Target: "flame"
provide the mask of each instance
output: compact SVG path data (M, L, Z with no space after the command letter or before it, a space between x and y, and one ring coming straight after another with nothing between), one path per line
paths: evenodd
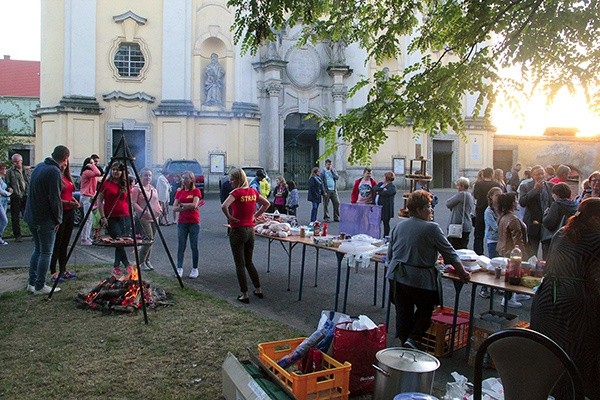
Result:
M109 278L102 281L96 287L85 296L84 300L90 307L95 308L102 305L95 300L103 290L118 290L122 289L124 293L116 297L109 298L101 297L100 303L107 301L116 306L131 306L135 308L142 307L141 298L143 294L146 304L153 303L155 299L148 284L142 281L142 288L140 284L138 271L136 266L128 266L124 275L118 278L114 275Z

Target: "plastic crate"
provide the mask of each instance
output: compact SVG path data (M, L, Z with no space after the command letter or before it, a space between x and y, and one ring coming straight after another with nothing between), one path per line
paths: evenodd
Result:
M432 324L421 340L421 347L427 352L437 357L445 355L450 352L450 348L452 332L452 318L455 311L449 307L438 307L434 312L432 316ZM468 342L469 312L459 310L458 314L454 344L454 351L462 348L466 346Z
M326 354L323 354L321 370L313 373L299 374L293 372L289 372L285 369L279 366L276 361L290 353L306 338L300 338L291 339L272 342L260 343L258 347L260 361L286 386L290 389L295 396L300 400L309 400L340 399L345 400L349 398L349 379L351 367L350 363L346 362L342 364Z
M468 356L468 365L473 367L476 354L481 345L489 336L495 332L483 329L474 325L472 334L470 352ZM514 326L509 329L517 328L524 329L528 329L530 325L529 322L521 320ZM487 368L495 368L493 361L489 360L490 361L486 361L484 366Z

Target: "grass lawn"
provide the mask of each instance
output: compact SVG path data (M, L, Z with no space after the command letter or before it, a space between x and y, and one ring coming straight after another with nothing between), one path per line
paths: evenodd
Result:
M14 237L12 227L12 220L10 214L10 212L7 212L8 223L6 228L2 236L5 239ZM22 219L20 220L21 232L22 236L31 236L31 233L27 224Z
M148 311L149 324L145 326L141 310L130 314L110 313L78 308L75 297L84 288L90 288L109 276L109 266L90 266L79 269L79 278L61 284L62 291L55 294L50 302L47 297L30 295L24 289L0 294L0 363L2 370L0 377L0 398L42 399L220 399L222 390L221 365L229 351L241 359L247 359L246 347L256 350L257 343L303 336L300 332L276 322L257 317L247 310L187 288L181 289L175 280L149 274L144 275L145 280L170 292L172 305ZM0 271L0 280L4 280L8 274L23 274L23 287L26 282L27 269Z

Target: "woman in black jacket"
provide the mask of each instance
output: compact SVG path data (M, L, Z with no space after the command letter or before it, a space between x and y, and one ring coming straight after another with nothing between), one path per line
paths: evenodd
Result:
M390 230L390 219L393 218L394 210L394 198L397 191L393 182L395 179L395 175L392 171L384 173L384 181L377 184L372 188L375 194L375 204L383 206L382 207L381 219L384 227L383 236L389 236Z
M311 217L311 222L313 222L317 219L317 215L319 204L321 203L322 197L325 193L322 179L319 177L320 170L318 167L314 167L310 176L308 184L308 201L312 202Z

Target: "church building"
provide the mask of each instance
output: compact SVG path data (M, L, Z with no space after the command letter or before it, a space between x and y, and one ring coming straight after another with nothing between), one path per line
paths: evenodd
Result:
M255 55L241 53L231 31L235 10L227 7L226 0L118 0L43 0L42 5L41 83L40 106L36 111L36 162L48 155L56 144L64 144L72 150L72 164L79 165L93 152L108 162L123 136L136 158L136 167L158 167L167 159L197 159L203 167L209 190L217 187L219 178L230 166L261 165L272 176L280 175L295 180L303 189L325 146L316 136L318 121L307 116L337 116L366 102L368 87L348 98L348 90L363 76L370 76L386 67L393 74L411 63L406 54L381 66L366 58L368 53L353 43L327 42L297 46L299 28L279 32L276 41L267 44ZM374 179L380 181L385 171L394 170L400 176L408 174L409 160L418 157L428 159L434 187L452 187L455 179L461 175L474 177L479 169L493 165L493 128L484 125L482 120L468 118L466 140L453 133L442 132L434 138L414 137L411 127L388 127L389 138L373 158ZM336 154L330 157L341 176L341 187L351 187L352 181L362 174L363 166L347 163L348 149L342 145ZM464 109L465 120L471 115L475 99L465 94Z

